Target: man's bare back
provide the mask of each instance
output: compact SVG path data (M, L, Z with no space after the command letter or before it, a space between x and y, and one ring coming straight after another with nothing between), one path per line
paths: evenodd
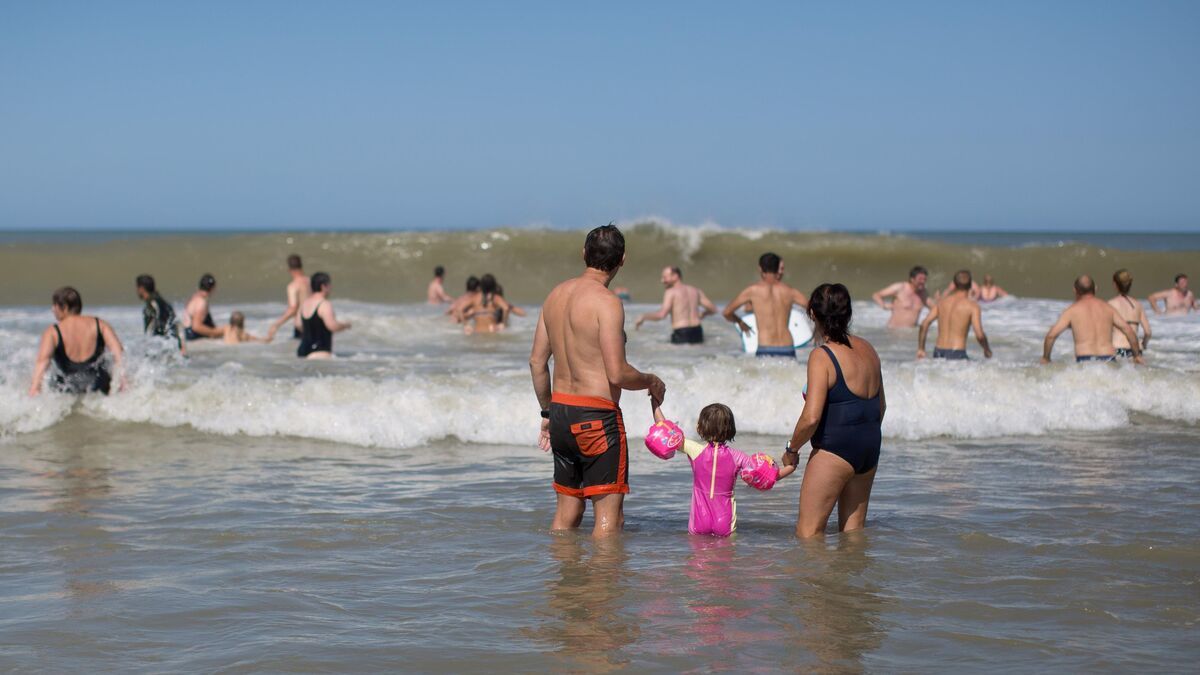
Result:
M700 289L682 282L678 268L668 267L662 271L662 282L666 288L662 304L658 311L644 314L634 323L637 330L646 320L658 321L670 315L672 328L677 329L698 327L705 316L716 313L716 307Z
M782 281L783 261L769 253L760 258L760 281L746 288L728 304L722 314L728 321L738 324L739 329L744 333L751 329L736 315L736 311L745 308L756 316L759 348L792 348L794 343L789 327L791 311L794 304L807 309L808 298L802 293Z
M1076 281L1076 301L1063 312L1047 334L1044 343L1043 363L1049 363L1054 342L1063 331L1070 329L1073 335L1076 360L1111 359L1116 354L1112 336L1114 328L1124 333L1132 346L1138 343L1136 335L1117 312L1106 302L1096 297L1094 293L1094 283L1085 275ZM1135 347L1134 361L1141 364L1140 348Z
M601 329L603 325L609 342L615 341L614 328L620 331L620 352L624 355L623 305L614 293L596 280L579 277L562 283L552 290L543 305L542 317L554 358L552 385L553 391L577 395L601 397L616 402L620 401L621 389L610 382L603 357Z
M928 331L932 323L936 320L938 324L938 335L935 345L935 357L956 358L965 358L966 341L969 330L974 329L978 341L983 349L985 358L991 358L992 354L982 324L980 305L970 297L970 287L971 281L969 272L964 271L956 274L955 291L941 299L921 324L918 340L918 359L925 357L925 344Z

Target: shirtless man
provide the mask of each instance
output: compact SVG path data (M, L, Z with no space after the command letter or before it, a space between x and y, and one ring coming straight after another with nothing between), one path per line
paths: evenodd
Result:
M467 308L473 304L480 295L480 279L472 275L466 280L466 293L453 301L444 314L453 317L456 323L463 323L465 320L465 312Z
M302 326L299 314L299 307L310 295L310 280L304 272L300 255L292 254L287 257L287 266L291 279L285 290L287 302L287 310L270 326L265 341L272 341L278 329L291 318L293 325L293 339L300 339Z
M934 304L927 294L926 287L928 272L923 266L915 266L910 271L908 281L897 282L873 294L872 299L883 309L893 312L887 324L889 328L912 327L917 326L919 317L923 308L932 308ZM886 303L884 298L893 298L890 304Z
M222 336L222 331L216 327L211 315L209 305L209 300L216 284L215 278L210 274L205 273L198 282L198 289L187 302L183 319L184 335L188 341L204 338L216 338Z
M662 270L661 281L666 289L661 307L658 311L644 314L635 322L635 331L647 320L658 321L670 314L673 331L670 340L672 344L697 344L703 342L703 331L700 323L705 317L717 313L716 307L706 295L698 288L682 283L681 278L681 271L679 267L667 267Z
M433 305L448 303L452 303L454 299L445 292L443 283L445 271L443 266L437 265L434 270L434 277L429 284L427 288L427 303Z
M629 492L627 445L619 403L622 390L648 390L653 404L662 403L666 387L657 376L639 371L626 362L623 304L608 287L624 263L625 241L620 231L611 224L593 229L587 236L583 252L585 272L556 286L546 298L537 324L530 360L533 386L543 414L538 446L553 453L557 505L552 530L574 529L580 526L588 499L592 500L595 518L593 537L614 534L623 528L623 496ZM552 375L549 366L551 357L555 361Z
M963 269L955 274L953 281L954 291L943 297L928 314L921 324L919 332L917 358L922 359L926 357L925 347L928 330L934 321L938 321L938 334L933 357L951 360L967 360L966 341L969 330L974 330L976 338L983 350L985 358L992 358L992 353L982 326L980 305L969 295L973 284L970 272Z
M1169 289L1151 294L1148 299L1155 314L1183 315L1193 310L1198 310L1197 303L1194 293L1188 289L1188 278L1186 274L1180 273L1175 276L1175 286ZM1161 299L1164 307L1160 310L1158 304Z
M992 275L985 275L981 286L978 293L978 301L984 303L989 303L1004 297L1008 297L1010 294L1002 288L995 284Z
M1113 282L1118 294L1107 302L1125 323L1132 329L1135 335L1139 326L1142 328L1143 336L1141 344L1142 351L1146 351L1151 334L1151 330L1147 315L1141 303L1129 295L1133 279L1131 273L1124 268L1114 273ZM1134 350L1123 332L1113 329L1113 340L1117 356L1123 358L1131 358Z
M803 293L782 282L784 271L783 260L777 255L768 251L759 258L760 281L741 291L721 313L726 320L737 325L742 334L753 331L735 312L746 307L748 312L755 314L759 336L756 356L795 358L794 341L789 329L791 308L794 304L807 309L808 299Z
M1073 332L1076 362L1095 361L1112 361L1115 357L1115 350L1112 338L1114 328L1124 333L1134 350L1133 359L1135 363L1144 364L1135 334L1111 306L1096 297L1094 281L1087 275L1082 275L1074 281L1076 301L1060 315L1045 337L1042 364L1050 363L1053 346L1058 336L1069 328Z

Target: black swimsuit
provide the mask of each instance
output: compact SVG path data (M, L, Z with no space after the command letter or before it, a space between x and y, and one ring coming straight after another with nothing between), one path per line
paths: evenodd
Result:
M202 339L208 337L197 333L190 327L185 328L185 338L190 341L193 340ZM201 325L211 328L215 328L215 323L210 313L206 313Z
M62 334L57 323L54 327L58 337L58 343L54 352L53 359L60 372L54 376L54 387L61 392L75 394L98 391L108 394L111 386L111 376L101 359L105 349L105 343L98 319L95 319L97 332L95 349L91 357L82 362L72 361L66 353Z
M875 468L879 458L881 442L881 415L879 394L869 399L860 398L848 388L838 361L832 350L827 346L822 346L832 361L836 371L837 380L829 391L819 424L811 439L812 447L832 453L848 462L857 474L864 474Z
M317 312L322 303L319 302L310 317L301 317L302 325L302 333L297 352L298 357L306 357L310 354L317 352L332 352L333 335Z

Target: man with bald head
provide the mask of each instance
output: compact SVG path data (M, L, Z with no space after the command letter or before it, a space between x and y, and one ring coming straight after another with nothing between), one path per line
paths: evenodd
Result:
M670 340L672 344L696 344L704 342L701 320L718 311L712 302L700 289L681 282L682 273L679 267L669 266L662 270L661 281L665 289L662 305L658 311L644 314L636 320L635 329L639 329L643 322L663 320L669 313L673 330Z
M1059 335L1069 328L1073 333L1076 362L1097 361L1113 361L1116 353L1112 337L1114 328L1125 335L1133 349L1135 363L1144 364L1136 335L1118 313L1109 304L1095 297L1095 283L1089 275L1082 275L1075 280L1074 285L1076 300L1060 316L1045 337L1042 364L1050 363L1053 346Z
M917 359L924 359L927 333L934 320L938 321L938 334L933 355L934 359L967 360L966 341L969 330L973 329L986 359L992 355L982 324L980 305L970 296L973 286L972 274L967 270L961 270L955 274L952 284L953 291L940 299L921 324L919 332Z

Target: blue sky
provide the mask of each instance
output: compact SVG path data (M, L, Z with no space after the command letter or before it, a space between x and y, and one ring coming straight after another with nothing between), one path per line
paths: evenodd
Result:
M854 229L1199 230L1200 219L1200 2L791 2L787 3L351 2L8 2L0 5L0 228L467 228L535 224L575 227L654 214L684 223L711 220L730 226Z

